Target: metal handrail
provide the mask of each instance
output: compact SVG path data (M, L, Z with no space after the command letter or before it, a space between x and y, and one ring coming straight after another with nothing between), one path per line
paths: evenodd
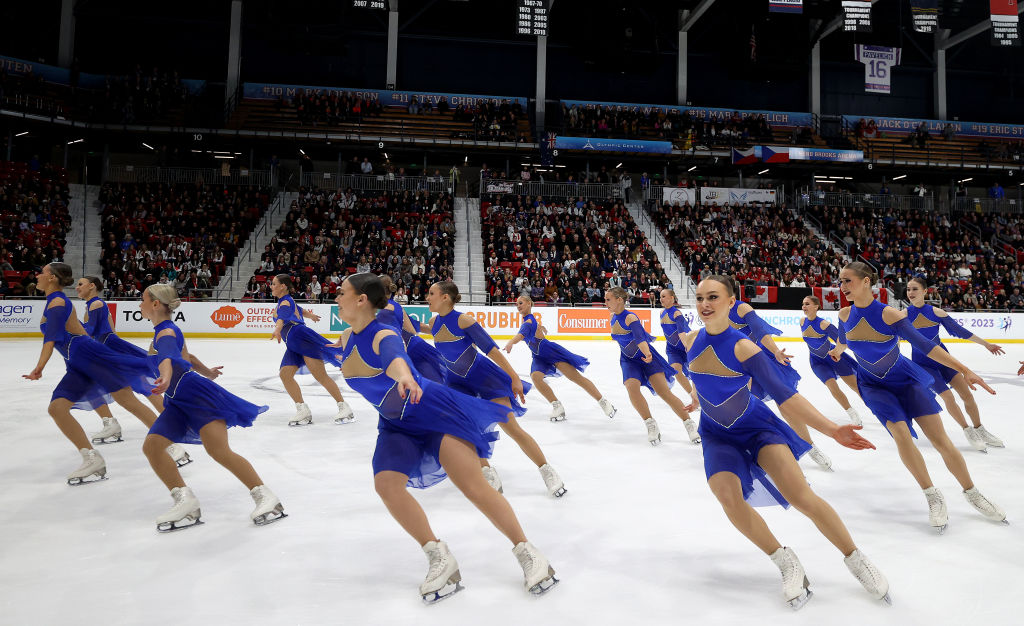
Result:
M448 191L450 184L450 178L443 176L430 176L400 175L392 173L384 174L342 174L327 172L310 171L300 173L300 185L307 188L350 188L362 191L427 191L435 193L443 193Z

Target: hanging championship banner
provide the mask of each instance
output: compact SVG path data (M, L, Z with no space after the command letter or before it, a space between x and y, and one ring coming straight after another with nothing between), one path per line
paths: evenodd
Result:
M891 90L891 68L900 64L901 48L855 44L855 59L865 65L865 91L869 93L880 93L889 94Z
M925 33L932 33L937 29L938 0L911 0L912 13L913 17L913 26L915 31Z
M868 33L872 32L871 19L871 0L842 0L843 14L843 30L847 32L863 32Z
M802 6L803 0L769 0L769 11L772 12L789 13L802 14Z
M1021 44L1018 26L1018 15L1017 0L990 0L990 6L992 25L992 46L1020 46Z

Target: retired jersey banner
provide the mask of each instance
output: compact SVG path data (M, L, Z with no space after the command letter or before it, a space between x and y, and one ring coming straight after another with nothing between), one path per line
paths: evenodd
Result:
M911 0L911 4L913 19L913 26L915 31L925 33L931 33L935 31L937 27L938 6L938 0Z
M769 12L802 14L802 6L803 0L769 0Z
M992 27L992 46L1021 46L1018 24L1019 20L1018 13L1017 0L990 0L990 4Z
M891 90L891 72L893 67L900 64L901 48L855 44L855 59L865 65L865 91L869 93L882 93L889 94Z

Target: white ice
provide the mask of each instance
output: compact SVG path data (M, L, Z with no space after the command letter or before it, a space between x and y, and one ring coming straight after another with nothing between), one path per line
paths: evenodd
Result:
M945 494L951 522L942 537L929 528L925 498L898 458L893 442L858 399L853 403L865 419L864 433L879 449L855 453L820 435L816 439L834 461L835 473L822 472L807 458L801 463L811 484L842 516L859 547L889 577L893 607L873 602L844 567L841 556L797 510L759 509L781 542L794 548L806 569L815 597L796 615L782 603L779 573L768 559L730 525L705 484L700 447L689 445L680 422L660 400L647 396L662 429L663 445L652 448L623 387L613 342L566 342L594 363L587 373L620 410L614 420L606 418L592 398L563 378L551 384L567 408L567 422L550 423L549 406L536 391L528 396L529 413L521 420L566 482L566 497L548 498L538 471L512 441L503 438L494 456L507 495L532 541L547 555L563 582L543 598L528 596L509 542L447 481L417 494L438 536L448 542L460 564L465 591L434 606L424 606L417 593L427 562L415 542L392 520L374 491L370 467L377 422L367 403L341 384L359 419L347 427L333 424L333 401L307 376L302 385L316 424L301 429L286 426L295 411L276 376L282 347L267 340L190 340L190 349L211 365L224 365L223 386L243 397L272 407L250 429L231 429L231 442L282 500L290 517L269 527L254 527L247 516L253 505L243 486L196 445L188 448L196 462L182 470L202 504L204 526L166 535L156 533L154 521L172 502L140 452L145 427L119 407L113 408L124 429L125 442L98 447L108 462L109 480L81 487L67 487L65 477L81 460L45 412L50 393L64 371L58 356L52 359L41 382L23 380L39 356L39 340L0 341L0 373L7 399L0 426L0 624L327 624L749 624L1020 624L1020 582L1024 573L1024 422L1024 380L1015 376L1024 345L1006 345L1007 355L994 357L974 344L951 344L950 350L993 384L999 395L976 394L986 426L1008 444L987 454L972 451L951 417L943 420L983 493L1006 509L1011 526L990 522L973 510L927 440L918 440L935 483ZM786 343L803 377L799 390L830 418L845 423L845 414L809 371L804 344ZM521 374L529 373L529 351L519 344L510 359ZM96 414L75 413L89 433L101 428Z

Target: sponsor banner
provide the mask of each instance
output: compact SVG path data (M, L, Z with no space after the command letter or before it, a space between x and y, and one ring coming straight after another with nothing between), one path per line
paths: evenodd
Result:
M916 32L931 33L935 31L937 27L938 4L938 0L911 0L911 5L913 17L913 27Z
M555 149L594 151L651 153L662 154L671 154L673 146L672 142L628 139L615 139L576 137L556 136L555 143Z
M273 303L205 303L185 302L174 312L172 319L187 336L269 338L273 330ZM537 307L532 311L551 336L562 338L610 338L609 324L610 314L605 308ZM1024 342L1024 313L951 313L950 317L980 337L993 341L1008 340ZM41 340L39 322L46 300L0 300L0 336L28 336ZM500 339L514 336L522 324L522 317L514 307L467 306L457 309L473 316L487 332ZM116 329L125 336L152 337L153 325L141 316L137 302L120 301L116 303ZM757 313L770 324L782 330L784 337L797 341L801 338L800 321L803 316L800 310L757 309ZM337 317L336 305L299 303L303 309L311 310L320 317L320 321L305 320L312 329L327 336L337 336L343 323ZM660 309L636 308L630 310L638 316L646 329L657 337L665 337L660 325ZM404 306L410 316L426 323L431 315L425 305ZM827 295L815 289L823 301L823 310L818 314L834 324L838 323L836 310L825 310ZM683 314L692 327L699 328L702 324L693 309L683 309ZM84 303L75 299L78 318L84 313ZM942 336L944 341L959 341Z
M0 55L0 68L8 75L21 77L34 76L51 83L63 85L71 85L71 73L69 69ZM102 89L106 87L107 75L79 72L77 86L88 89ZM206 80L181 80L189 93L196 94L205 90Z
M513 193L514 190L512 182L489 182L486 186L486 193Z
M874 120L880 132L895 134L908 134L916 130L922 122L930 133L940 135L947 124L951 125L956 135L960 136L1020 139L1024 138L1024 125L1012 124L933 120L912 118L874 117L842 115L844 124L849 124L852 129L860 119Z
M891 82L892 68L900 64L901 54L901 48L859 44L855 44L855 59L863 64L865 68L865 93L882 93L887 94L891 93Z
M803 0L769 0L769 12L787 13L802 14L802 4Z
M701 204L724 205L738 203L774 203L776 199L776 190L731 188L703 187L699 191Z
M663 187L663 202L671 206L676 205L682 206L688 203L691 205L696 205L696 189L692 188L683 188Z
M252 83L243 83L243 98L250 99L276 100L283 97L291 98L301 93L320 95L340 95L348 94L361 97L365 100L376 101L385 106L407 107L414 96L420 103L429 102L436 106L442 98L446 98L449 105L454 108L459 104L474 107L479 104L489 102L497 104L518 104L525 109L527 105L527 98L521 97L480 95L438 92L400 91L373 89L358 89L343 87L309 86L299 85Z
M813 126L813 117L811 113L797 112L782 112L776 111L682 106L591 101L569 100L560 100L561 104L566 107L576 106L582 108L592 109L599 107L610 110L622 110L639 112L645 115L662 112L669 113L686 114L700 121L725 121L731 119L735 114L739 114L742 118L764 116L765 120L773 127L788 127Z
M805 148L791 147L789 150L789 160L825 161L836 162L863 162L863 151L857 150L843 150L816 148Z

